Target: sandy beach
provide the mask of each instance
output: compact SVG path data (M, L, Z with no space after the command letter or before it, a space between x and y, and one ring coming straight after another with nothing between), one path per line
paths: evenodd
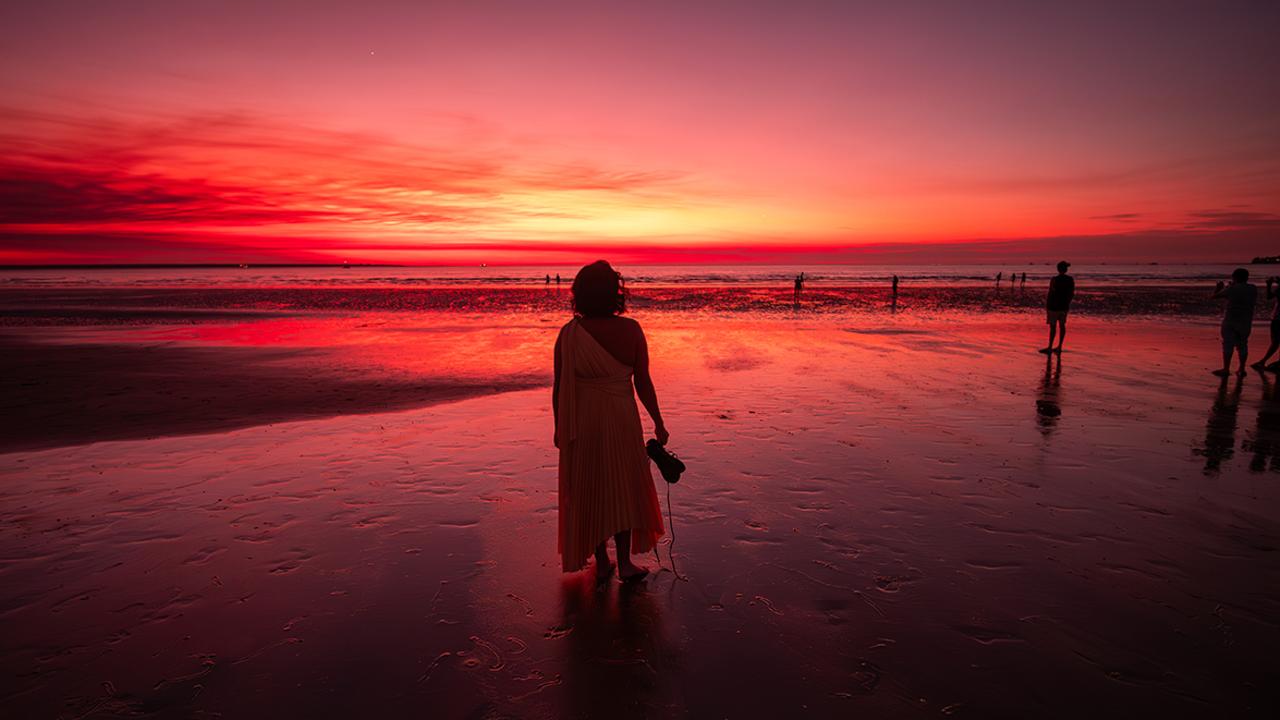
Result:
M1280 475L1280 403L1273 374L1220 381L1207 373L1219 360L1214 308L1198 291L1138 288L1083 296L1060 360L1035 353L1045 336L1039 293L946 288L903 294L895 313L884 290L815 291L797 311L787 289L637 292L633 315L646 326L672 447L691 467L669 496L675 531L660 548L663 569L638 587L595 591L586 575L561 575L555 549L556 487L549 400L551 342L564 319L563 297L541 289L410 292L270 289L232 301L219 290L6 291L0 299L5 431L0 448L0 671L0 696L14 717L216 716L647 717L893 717L1268 716L1275 711Z
M1280 353L1280 195L1280 2L881 2L166 2L8 2L0 13L0 720L399 720L924 720L1280 719Z

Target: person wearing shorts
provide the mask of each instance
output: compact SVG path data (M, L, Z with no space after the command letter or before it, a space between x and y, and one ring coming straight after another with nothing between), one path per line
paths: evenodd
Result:
M1049 339L1048 346L1039 351L1046 354L1055 352L1061 355L1066 329L1066 321L1074 295L1074 279L1066 273L1070 265L1067 261L1062 261L1057 264L1058 275L1051 279L1046 300L1046 314L1049 327ZM1054 348L1055 335L1059 344Z
M1218 281L1212 298L1226 298L1227 302L1221 328L1221 336L1223 343L1223 367L1212 372L1224 378L1230 374L1230 363L1233 352L1238 353L1239 363L1237 375L1244 376L1248 353L1248 339L1251 332L1257 297L1257 287L1248 282L1248 269L1238 268L1233 272L1231 284Z

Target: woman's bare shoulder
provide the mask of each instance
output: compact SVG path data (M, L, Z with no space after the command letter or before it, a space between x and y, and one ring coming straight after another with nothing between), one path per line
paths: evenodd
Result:
M622 316L616 316L633 336L643 336L643 330L639 322L631 318Z

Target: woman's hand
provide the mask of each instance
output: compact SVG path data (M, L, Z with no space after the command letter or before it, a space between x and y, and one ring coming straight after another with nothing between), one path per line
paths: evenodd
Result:
M665 427L665 425L660 424L655 426L654 433L656 438L660 444L665 446L669 439L669 433Z

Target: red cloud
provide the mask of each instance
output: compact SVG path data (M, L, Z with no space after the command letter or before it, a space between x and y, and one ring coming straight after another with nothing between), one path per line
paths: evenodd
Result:
M423 227L459 234L521 218L567 216L561 209L512 203L509 196L550 191L593 191L627 195L661 195L681 178L677 173L600 168L591 165L519 161L496 150L412 146L371 135L298 127L284 127L239 116L176 119L165 123L128 123L67 118L11 111L0 113L0 140L12 151L0 164L0 247L13 236L39 233L104 236L119 232L167 234L181 231L197 233L273 227L283 236L302 234L360 234L366 238L384 230ZM308 225L301 233L287 227Z

